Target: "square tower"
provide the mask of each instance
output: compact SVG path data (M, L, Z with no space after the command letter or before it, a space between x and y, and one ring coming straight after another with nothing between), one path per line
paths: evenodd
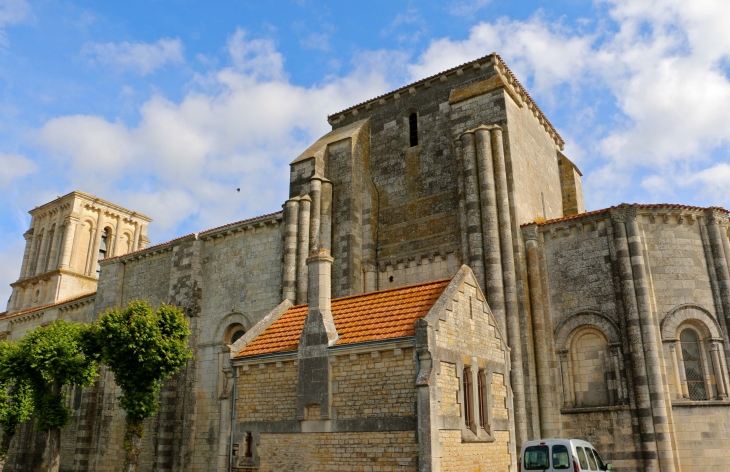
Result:
M146 247L149 243L146 233L148 224L152 221L149 217L80 191L75 191L34 209L29 212L32 218L29 230L24 235L26 242L20 277L11 285L13 289L7 308L8 314L57 302L95 291L100 269L99 260L128 253Z

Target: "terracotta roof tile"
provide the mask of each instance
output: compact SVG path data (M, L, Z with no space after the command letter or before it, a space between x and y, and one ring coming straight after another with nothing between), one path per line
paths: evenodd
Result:
M7 312L1 313L0 320L2 320L15 317L33 312L42 310L74 301L87 297L92 296L96 294L96 292L90 292L54 303L14 313L7 315Z
M339 338L335 345L341 345L406 337L415 335L414 321L426 315L451 280L445 279L420 284L340 298L332 300L332 311ZM308 305L298 305L292 307L240 352L236 357L244 357L296 350L307 313Z

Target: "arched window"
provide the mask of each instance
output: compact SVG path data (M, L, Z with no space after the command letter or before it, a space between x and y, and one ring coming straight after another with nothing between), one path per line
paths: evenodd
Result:
M409 115L409 128L410 146L412 147L418 145L418 123L417 114L414 112Z
M230 345L231 344L233 344L241 338L245 334L245 330L244 329L240 329L232 333Z
M106 258L108 245L109 230L108 228L104 228L101 238L99 248L98 261L102 260ZM97 262L97 268L96 272L99 276L101 269L101 265Z
M680 339L688 392L691 400L704 400L708 399L706 390L702 363L701 348L698 336L693 329L684 329L680 335Z
M53 269L51 258L51 251L53 247L54 236L55 232L55 225L53 225L49 231L48 236L47 234L48 241L46 245L46 253L44 259L44 266L42 269L42 273L46 273L49 269Z
M471 380L470 369L466 367L463 372L463 386L464 390L463 394L464 400L464 419L466 427L471 427L472 423L472 401L471 388L472 384Z

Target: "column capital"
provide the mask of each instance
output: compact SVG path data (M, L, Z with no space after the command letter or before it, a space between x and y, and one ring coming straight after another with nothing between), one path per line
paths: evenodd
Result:
M708 224L716 224L722 227L728 227L728 216L727 212L718 208L710 208L705 211L705 217Z
M538 240L538 225L533 223L522 227L521 229L523 236L525 240Z
M610 216L613 221L626 223L628 222L635 221L637 214L637 207L638 206L624 203L620 205L612 207L609 210Z

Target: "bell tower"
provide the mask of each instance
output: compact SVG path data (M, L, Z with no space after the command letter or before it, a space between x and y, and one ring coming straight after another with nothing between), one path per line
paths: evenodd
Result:
M146 233L148 224L152 221L149 217L80 191L74 191L30 211L31 219L30 229L24 234L26 243L20 275L17 281L11 284L13 289L7 308L8 314L51 304L95 291L100 269L99 260L132 252L146 247L149 243Z

